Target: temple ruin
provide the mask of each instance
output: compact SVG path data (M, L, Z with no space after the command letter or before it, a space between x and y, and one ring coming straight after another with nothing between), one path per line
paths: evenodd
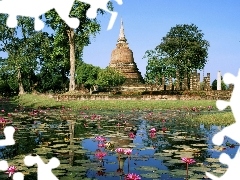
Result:
M110 65L109 63L109 67L116 69L124 75L126 79L125 84L139 84L143 82L143 78L137 67L136 63L134 62L133 53L131 49L130 49L128 45L127 40L124 33L123 21L121 19L121 25L119 37L117 41L116 48L112 51Z

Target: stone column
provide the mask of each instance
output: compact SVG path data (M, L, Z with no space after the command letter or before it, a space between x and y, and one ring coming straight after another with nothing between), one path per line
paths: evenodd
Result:
M192 92L193 88L193 73L191 71L190 78L190 89Z
M166 90L165 81L165 77L163 75L162 80L162 84L163 90Z
M165 83L165 77L163 75L162 80L162 84L164 87Z
M187 76L187 73L184 73L184 77L183 86L183 90L188 90Z
M193 88L191 89L196 90L197 90L197 70L194 70L193 72L193 76L192 83L193 85L192 84Z
M229 89L231 92L234 88L234 84L229 84Z
M207 90L210 90L210 73L207 73Z
M169 90L173 90L172 87L172 77L170 75L169 80Z
M217 76L217 90L221 90L221 73L222 72L218 71Z
M179 81L180 83L179 75L179 71L177 71L176 74L176 80L175 80L176 82L176 86L175 90L179 90L179 84L180 86Z
M204 77L204 90L207 90L207 77Z
M200 73L197 73L197 90L200 90Z

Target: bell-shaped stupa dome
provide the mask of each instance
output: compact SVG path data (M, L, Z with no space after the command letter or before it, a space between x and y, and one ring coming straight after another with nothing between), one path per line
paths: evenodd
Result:
M112 52L111 56L111 60L109 66L118 70L126 77L126 82L128 83L143 82L143 79L140 72L139 71L135 62L134 63L133 53L131 49L130 49L128 45L127 40L124 33L123 21L121 19L121 24L119 38L118 38L116 47Z

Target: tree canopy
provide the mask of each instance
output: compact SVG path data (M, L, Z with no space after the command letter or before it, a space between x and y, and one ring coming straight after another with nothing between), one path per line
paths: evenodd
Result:
M78 86L84 85L85 88L89 89L93 86L97 84L96 83L98 76L99 71L100 73L101 68L97 66L91 65L93 64L88 64L83 62L82 64L77 67L76 72L76 81Z
M80 26L76 29L70 29L67 25L53 9L41 16L50 31L46 32L42 31L38 32L34 30L34 18L18 17L18 26L15 28L8 28L6 25L6 20L9 15L1 14L0 17L0 28L1 32L0 39L0 52L7 52L7 57L2 57L0 60L0 89L10 89L19 93L19 94L23 94L25 91L30 92L34 89L40 92L53 91L65 91L66 89L73 90L75 89L75 71L82 62L82 55L84 47L90 44L92 39L91 38L96 36L100 32L101 26L97 18L91 19L86 16L86 12L90 8L89 4L76 1L75 2L70 13L70 17L77 17L80 21ZM104 15L105 11L98 9L98 15ZM109 2L107 7L111 10L113 9L111 1ZM69 88L66 87L67 83L69 83Z
M56 39L56 43L59 45L55 47L55 54L53 55L60 57L69 59L70 74L69 91L75 91L75 76L76 64L77 64L76 60L80 60L83 52L83 48L91 43L90 39L93 35L94 38L98 32L100 32L101 27L97 19L91 19L86 16L86 12L90 7L90 5L79 1L75 1L71 12L70 13L70 17L77 17L80 21L80 26L76 29L69 28L69 27L58 15L54 10L50 11L45 14L46 18L46 24L54 30L55 34L54 38ZM98 14L104 15L106 11L99 9ZM112 4L110 1L108 4L108 8L112 10L113 8Z
M193 24L188 25L187 23L182 25L177 25L174 27L172 27L165 37L163 37L160 44L156 46L154 50L150 50L146 51L144 58L148 58L148 64L146 70L147 70L146 75L146 82L154 81L155 75L162 76L168 76L175 77L177 70L181 76L180 77L185 73L187 73L189 78L190 73L194 70L200 70L204 68L207 62L209 42L204 39L204 35L201 30L199 30L197 26Z
M96 83L101 86L106 86L104 87L108 86L108 87L112 86L116 86L121 85L125 82L125 78L121 73L114 69L109 67L106 68L101 70L98 75L98 79L97 79Z

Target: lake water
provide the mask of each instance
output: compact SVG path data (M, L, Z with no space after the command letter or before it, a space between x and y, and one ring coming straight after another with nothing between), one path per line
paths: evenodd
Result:
M31 110L19 110L10 114L2 113L2 117L13 122L8 124L16 128L15 136L16 144L12 146L0 147L0 155L1 159L8 160L9 165L13 165L17 167L18 171L25 174L25 180L29 180L36 179L37 166L30 167L26 167L23 162L23 157L30 154L39 156L46 162L53 157L57 157L62 164L52 172L61 180L84 179L114 180L123 179L129 173L135 173L140 176L142 180L159 179L181 180L186 179L186 164L181 161L182 156L194 159L196 163L190 164L188 172L189 179L206 179L205 172L210 172L220 177L226 170L227 165L221 164L218 160L219 156L223 151L233 158L239 146L234 142L226 138L222 146L217 146L213 145L211 140L214 134L220 131L223 127L211 125L205 126L201 124L191 121L192 114L196 116L196 113L180 110L145 111L133 110L124 112L120 111L86 110L74 111L64 108L59 109ZM116 148L129 148L133 150L131 156L121 155L115 152ZM95 139L98 135L106 138L105 144L109 147L99 147L100 142ZM97 158L96 152L107 153L102 159ZM6 172L0 172L0 179L8 179ZM157 129L155 134L148 132L153 128ZM214 113L207 111L203 111L200 113ZM133 133L135 137L131 136L128 135ZM3 132L0 137L4 138Z

